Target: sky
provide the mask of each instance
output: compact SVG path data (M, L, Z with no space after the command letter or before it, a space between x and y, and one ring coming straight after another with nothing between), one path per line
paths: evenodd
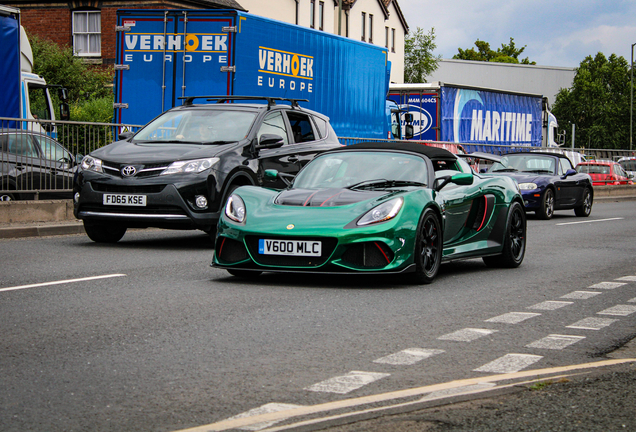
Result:
M437 47L433 54L449 59L458 53L458 48L467 49L475 47L474 43L477 39L490 43L491 49L495 50L503 44L508 44L512 36L517 48L527 46L520 56L520 60L526 57L540 66L577 67L589 55L594 56L600 51L608 58L612 53L624 57L630 63L632 44L636 43L636 0L439 0L397 0L412 33L420 26L427 34L434 27Z

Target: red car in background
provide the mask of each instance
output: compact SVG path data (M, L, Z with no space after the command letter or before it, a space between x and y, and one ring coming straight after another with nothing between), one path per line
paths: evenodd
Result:
M620 164L612 161L600 161L590 161L579 163L576 167L577 172L582 173L589 174L593 181L593 186L612 185L618 185L633 184L632 177L627 174Z

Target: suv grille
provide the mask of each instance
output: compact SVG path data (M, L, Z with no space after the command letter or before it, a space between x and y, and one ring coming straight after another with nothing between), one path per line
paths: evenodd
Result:
M94 182L91 182L91 185L94 191L105 193L117 193L140 194L145 194L158 193L162 192L166 185L117 185Z

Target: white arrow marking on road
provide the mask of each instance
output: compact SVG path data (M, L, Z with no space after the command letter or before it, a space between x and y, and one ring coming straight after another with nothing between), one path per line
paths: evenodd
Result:
M10 287L0 289L0 292L7 291L26 289L30 288L47 286L64 284L69 283L81 282L102 279L128 276L125 274L112 274L108 275L104 275L73 279L54 281L42 283Z

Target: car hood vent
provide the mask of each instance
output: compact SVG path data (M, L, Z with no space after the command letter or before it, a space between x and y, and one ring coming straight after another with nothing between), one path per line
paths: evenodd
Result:
M282 191L276 198L275 203L279 205L317 207L328 207L348 205L375 198L394 192L385 190L370 190L358 191L342 188L331 188L318 190L300 189L293 189Z

